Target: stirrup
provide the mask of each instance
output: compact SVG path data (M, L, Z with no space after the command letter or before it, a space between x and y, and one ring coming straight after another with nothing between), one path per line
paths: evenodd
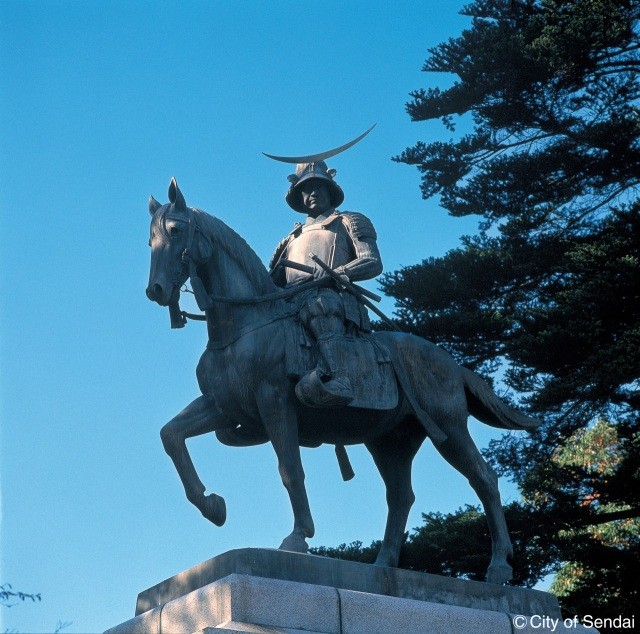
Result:
M349 378L345 376L336 377L325 382L323 382L319 375L318 370L314 369L306 375L302 377L295 387L295 394L302 403L311 407L322 408L340 407L345 406L354 399L354 395Z

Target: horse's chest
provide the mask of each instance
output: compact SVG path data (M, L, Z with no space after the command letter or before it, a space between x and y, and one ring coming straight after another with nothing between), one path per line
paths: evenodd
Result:
M248 342L243 342L223 349L214 351L208 350L202 355L196 371L200 389L202 393L212 396L221 410L226 414L232 416L248 415L252 417L256 414L255 397L256 369L260 369L260 364L256 361L255 354Z

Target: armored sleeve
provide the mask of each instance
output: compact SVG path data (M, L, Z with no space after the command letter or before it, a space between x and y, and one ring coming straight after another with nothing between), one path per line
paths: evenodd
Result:
M371 279L381 274L383 269L382 263L377 244L377 235L374 227L370 220L362 214L355 212L343 212L341 216L343 223L351 238L356 258L343 266L338 268L338 272L343 272L353 281Z

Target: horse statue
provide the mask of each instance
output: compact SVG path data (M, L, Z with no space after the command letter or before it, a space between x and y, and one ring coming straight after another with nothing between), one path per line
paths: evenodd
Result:
M176 468L189 500L209 520L220 527L227 519L224 498L207 490L198 476L184 441L188 438L214 431L224 443L239 446L270 441L276 454L281 477L290 499L294 517L293 531L281 543L280 549L304 553L308 551L307 539L314 536L314 525L305 488L300 446L364 444L372 456L386 486L388 513L383 541L375 565L397 567L409 512L415 498L411 483L412 460L428 435L441 456L468 479L484 507L492 540L492 555L486 581L501 584L512 578L512 548L500 499L496 474L483 459L466 428L469 413L486 424L504 429L533 430L541 423L505 404L477 374L456 364L447 352L426 340L407 333L382 331L370 334L389 351L398 382L398 403L391 409L368 409L349 406L327 409L307 407L297 399L292 378L285 371L285 350L292 340L290 333L301 327L288 299L291 289L279 289L254 251L240 236L219 219L188 205L174 178L169 185L169 203L162 205L151 196L149 203L151 262L147 298L175 310L181 288L189 278L201 308L205 310L209 341L196 369L201 394L162 428L161 439Z

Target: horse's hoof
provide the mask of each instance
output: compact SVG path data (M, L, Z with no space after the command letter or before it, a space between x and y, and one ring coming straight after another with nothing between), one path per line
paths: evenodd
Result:
M205 496L202 505L200 509L203 516L217 526L222 526L226 520L226 504L224 498L214 493Z
M502 564L498 565L493 565L489 566L486 579L487 583L499 584L503 584L511 580L513 576L513 571L511 566L507 564Z
M280 550L293 551L293 552L306 553L308 552L308 545L304 536L301 532L295 531L285 538L279 547Z

